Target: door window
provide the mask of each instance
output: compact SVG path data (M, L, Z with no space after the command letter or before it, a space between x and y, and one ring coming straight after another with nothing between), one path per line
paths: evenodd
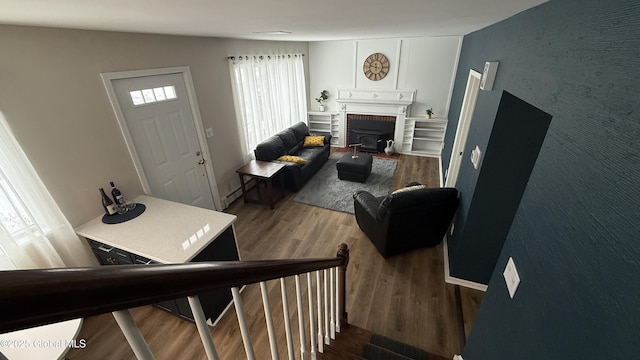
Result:
M137 90L130 91L129 93L134 106L140 106L153 103L172 100L177 99L177 95L175 89L176 88L172 85L167 86L152 88Z

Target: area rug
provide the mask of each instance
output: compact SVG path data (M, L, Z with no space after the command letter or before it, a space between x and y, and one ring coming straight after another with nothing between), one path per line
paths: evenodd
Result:
M364 190L369 192L376 196L383 196L388 194L397 162L396 160L374 158L373 160L371 173L365 183L347 181L338 179L336 164L343 153L338 153L329 158L322 168L307 183L298 193L293 201L334 210L350 213L354 214L353 201L353 193L358 190Z

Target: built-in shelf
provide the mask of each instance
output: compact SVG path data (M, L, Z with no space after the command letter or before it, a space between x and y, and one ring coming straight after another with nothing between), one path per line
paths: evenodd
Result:
M339 128L339 113L314 111L309 111L307 114L307 122L310 134L315 135L332 135L331 145L335 146L339 144L340 137Z
M415 118L406 117L405 124L404 128L402 145L400 149L400 152L409 154L411 151L413 141L415 121Z
M402 147L402 152L415 155L433 157L440 157L446 127L448 122L446 118L434 118L428 119L424 117L407 117L405 124L404 135Z
M447 125L447 119L434 117L430 119L423 117L404 117L403 131L396 130L396 139L402 139L400 143L396 143L396 150L402 153L419 156L436 157L440 157L445 132ZM329 112L309 111L307 114L307 122L311 135L321 135L330 134L332 137L331 146L343 146L340 141L342 136L340 122L341 114L337 112Z

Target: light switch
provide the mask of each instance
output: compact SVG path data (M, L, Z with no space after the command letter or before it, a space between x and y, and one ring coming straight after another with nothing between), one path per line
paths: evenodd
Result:
M471 161L475 169L478 169L482 153L479 147L479 146L476 145L475 149L471 151Z
M209 138L213 137L214 133L213 134L213 129L211 128L207 128L206 131L206 137Z
M504 278L511 298L513 298L518 287L520 282L520 279L512 257L510 257L503 273Z

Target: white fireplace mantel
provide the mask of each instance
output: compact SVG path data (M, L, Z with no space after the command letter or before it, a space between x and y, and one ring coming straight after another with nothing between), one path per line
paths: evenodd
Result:
M336 101L340 115L339 128L340 137L339 146L346 146L346 140L348 137L346 130L347 114L387 115L396 117L394 139L397 144L402 144L404 135L405 121L411 105L415 99L416 90L388 90L344 89L338 89Z
M336 101L338 105L338 110L342 112L353 113L388 115L406 114L410 105L414 102L416 90L378 90L356 89L338 89L338 95Z

